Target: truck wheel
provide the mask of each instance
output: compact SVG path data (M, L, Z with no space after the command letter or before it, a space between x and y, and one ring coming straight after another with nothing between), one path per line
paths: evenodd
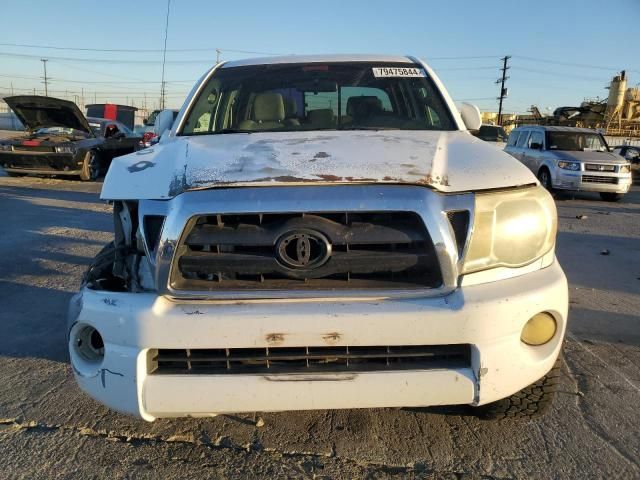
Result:
M98 177L100 173L100 163L98 155L95 151L91 150L86 153L85 158L84 158L80 175L80 179L83 181L95 181Z
M602 200L609 202L616 202L622 199L622 198L624 194L620 193L604 192L600 192L600 196Z
M544 167L539 171L538 176L538 178L542 186L547 190L552 193L553 189L551 175L549 171L546 167Z
M488 420L497 420L513 418L523 418L530 419L543 416L549 409L560 383L561 368L563 363L562 356L560 354L552 369L542 378L525 388L511 396L482 406L475 409L475 414L481 418Z

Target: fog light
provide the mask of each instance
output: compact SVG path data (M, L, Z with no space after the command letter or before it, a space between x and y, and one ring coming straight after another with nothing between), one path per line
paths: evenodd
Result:
M92 363L101 363L104 356L104 343L101 335L96 329L90 326L86 326L77 332L75 340L75 351L86 361Z
M552 339L555 334L557 326L555 319L553 316L547 313L538 313L531 318L524 326L521 335L521 341L529 345L536 346L543 345Z

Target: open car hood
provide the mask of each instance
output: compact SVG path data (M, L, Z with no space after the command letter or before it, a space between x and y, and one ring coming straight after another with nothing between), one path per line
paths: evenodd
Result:
M101 195L102 199L168 199L188 190L252 186L310 185L374 183L423 185L446 193L510 187L535 183L536 179L527 168L515 159L497 148L464 132L420 131L302 131L298 132L270 132L246 134L226 134L180 137L113 160L105 179Z
M85 117L75 103L65 100L50 97L27 95L20 96L4 97L5 101L24 125L28 129L32 131L40 128L57 127L70 128L81 131L93 136L93 133Z

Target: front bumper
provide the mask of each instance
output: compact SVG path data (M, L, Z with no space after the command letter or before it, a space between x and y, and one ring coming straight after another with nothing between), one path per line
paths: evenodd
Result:
M562 190L567 190L595 192L627 193L631 186L632 182L632 178L630 173L625 174L613 173L604 173L588 171L578 172L566 171L560 169L553 180L553 187ZM603 183L609 181L614 181L617 183Z
M37 152L17 151L15 152L0 152L0 164L7 172L24 173L45 174L68 175L78 175L81 170L82 160L78 154L45 152Z
M69 345L75 376L81 388L95 399L116 410L151 420L159 417L202 416L225 412L268 411L347 408L421 406L464 404L480 405L509 396L542 377L551 369L560 351L566 327L568 300L566 279L557 261L549 267L510 279L463 287L444 297L430 298L316 299L245 301L176 301L151 293L116 293L84 289L71 301ZM472 360L468 368L275 375L254 374L184 375L157 375L148 373L149 358L154 349L239 348L345 345L442 345L446 344L472 344ZM543 346L531 347L519 341L522 327L533 315L545 311L556 317L558 328L553 339ZM79 358L74 345L76 332L88 325L97 328L104 340L104 357L100 365L88 365Z

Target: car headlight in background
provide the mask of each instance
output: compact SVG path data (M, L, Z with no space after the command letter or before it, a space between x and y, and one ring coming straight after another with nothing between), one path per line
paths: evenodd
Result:
M55 147L56 154L57 153L75 153L75 148L71 146L61 146L59 147Z
M558 161L558 167L562 169L574 171L579 171L581 170L581 166L580 162Z
M554 247L557 228L557 214L555 204L550 194L541 186L494 193L480 193L475 195L475 205L474 222L468 249L464 260L463 273L470 273L500 266L514 268L526 265L542 257Z
M626 164L621 166L620 167L619 173L630 173L631 171L631 166L630 164Z

